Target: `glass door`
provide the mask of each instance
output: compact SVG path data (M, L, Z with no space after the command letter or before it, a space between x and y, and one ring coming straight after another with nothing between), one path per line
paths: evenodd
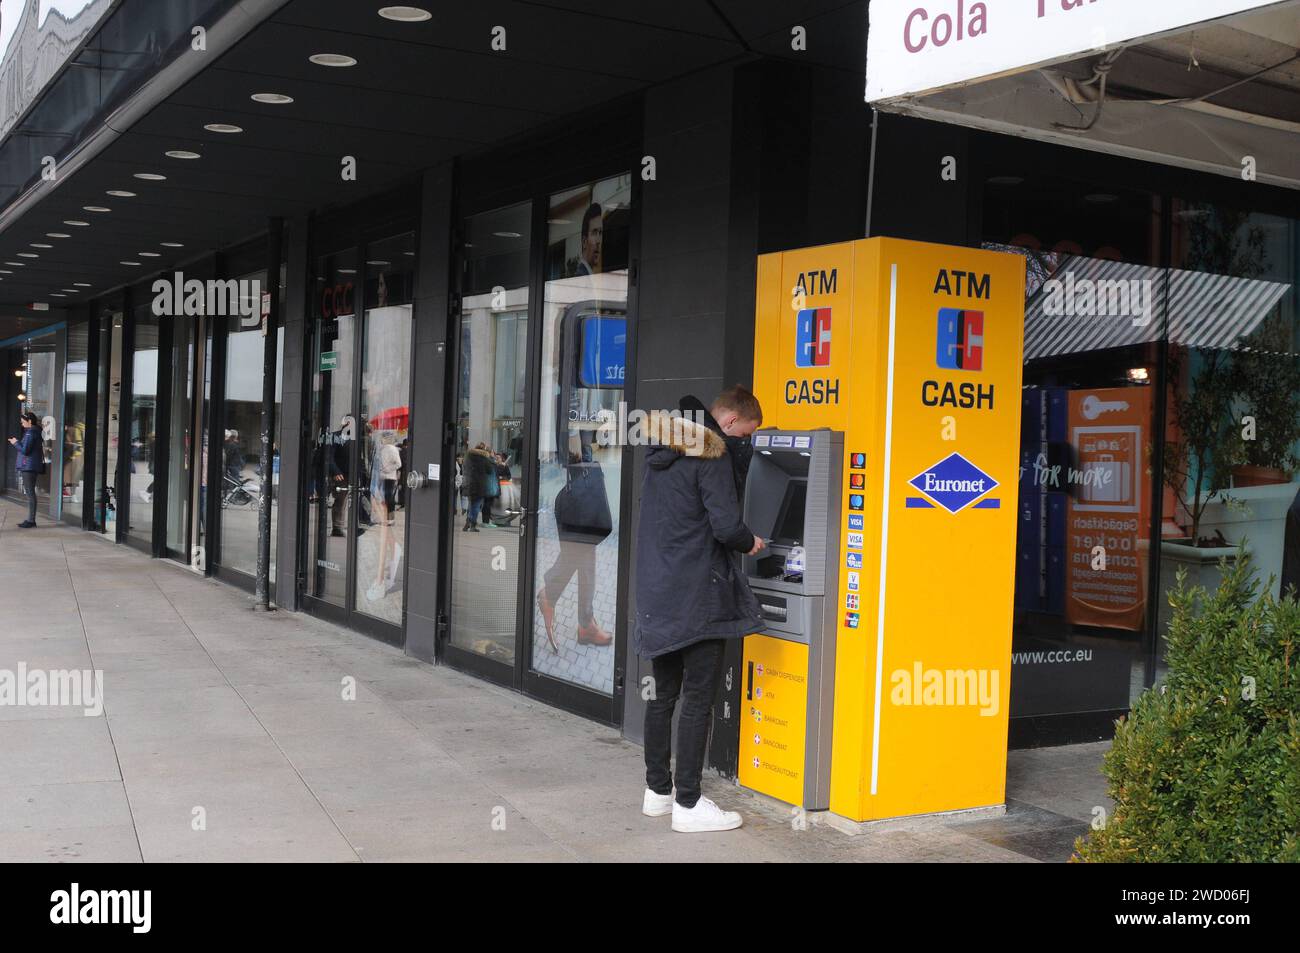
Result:
M568 708L610 721L616 718L619 529L624 447L614 436L624 394L627 354L631 175L621 174L506 208L472 214L465 219L456 395L447 633L443 651L449 660Z
M559 681L601 697L612 698L615 664L620 504L623 442L610 439L624 394L627 343L628 241L632 180L625 174L558 193L548 201L541 363L536 389L539 411L537 518L534 533L536 613L532 613L529 674Z
M105 310L100 319L99 365L97 411L98 457L97 462L94 528L107 538L116 540L118 503L117 495L119 440L121 420L123 314L120 305Z
M527 456L524 447L532 431L525 407L528 391L529 270L532 203L525 203L471 215L465 220L455 416L450 568L447 655L459 664L507 684L517 683L520 586L525 545L522 535Z
M401 645L405 603L406 504L404 483L409 464L415 237L409 230L320 257L317 262L310 407L312 447L307 469L307 582L305 599L308 609Z

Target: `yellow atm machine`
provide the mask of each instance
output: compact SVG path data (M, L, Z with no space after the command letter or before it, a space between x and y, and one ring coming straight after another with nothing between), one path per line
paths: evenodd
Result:
M769 622L768 632L746 638L741 690L739 783L792 804L860 821L1003 805L1005 791L1023 339L1024 260L1014 254L880 238L765 255L759 257L754 388L764 408L765 427L757 432L745 506L750 528L772 540L767 554L745 560L745 569Z

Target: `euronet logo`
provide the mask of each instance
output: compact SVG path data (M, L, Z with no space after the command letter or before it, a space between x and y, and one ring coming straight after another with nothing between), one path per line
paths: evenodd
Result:
M20 662L16 670L0 669L0 707L81 707L86 717L98 717L103 712L103 670L56 670L28 669L26 663Z
M130 924L133 932L139 934L151 932L151 890L82 890L77 882L73 882L68 890L56 890L51 895L50 923L58 925L78 925Z
M1130 318L1135 327L1147 327L1154 316L1154 292L1152 279L1076 279L1074 272L1066 272L1063 279L1053 278L1043 283L1043 315L1052 317Z
M977 707L982 718L996 716L1000 710L1000 672L996 669L926 669L920 660L914 662L912 669L897 669L891 675L891 703L898 706Z
M177 271L170 277L159 277L153 284L153 314L158 317L171 317L208 315L222 317L241 317L244 324L257 323L261 314L262 284L260 279L244 279L210 280L186 279L183 272Z

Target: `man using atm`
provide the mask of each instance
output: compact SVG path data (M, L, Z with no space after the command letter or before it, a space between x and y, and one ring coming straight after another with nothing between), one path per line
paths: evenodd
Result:
M732 553L757 554L766 546L744 523L725 437L746 437L762 423L762 409L751 392L737 386L719 394L710 411L718 430L685 417L656 413L649 418L649 438L637 544L635 649L652 662L654 685L645 720L646 788L642 812L649 817L671 814L674 832L726 831L740 827L743 820L738 812L724 811L699 791L712 708L721 671L724 641L765 630L763 613ZM682 707L678 728L675 795L670 763L672 718L680 695Z

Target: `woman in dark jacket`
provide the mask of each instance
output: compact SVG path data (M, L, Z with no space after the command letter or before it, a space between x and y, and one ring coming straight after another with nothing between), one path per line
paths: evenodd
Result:
M44 472L44 463L42 433L39 420L33 412L25 412L21 419L23 431L20 438L9 437L9 441L17 450L17 468L28 503L28 519L17 525L21 528L32 528L36 526L36 516L37 504L36 489L37 477Z

